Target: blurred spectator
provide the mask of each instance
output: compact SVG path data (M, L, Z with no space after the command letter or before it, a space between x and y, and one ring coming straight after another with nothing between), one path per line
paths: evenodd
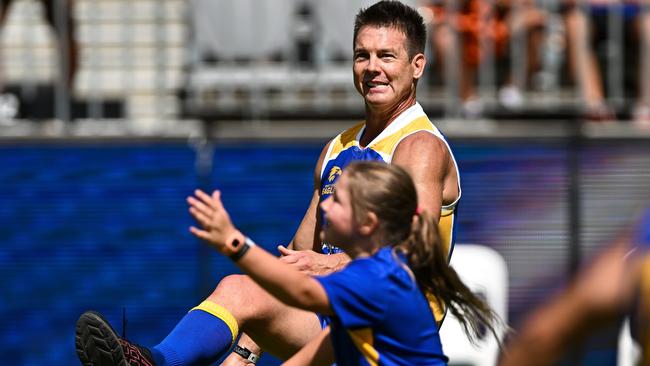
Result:
M317 36L318 32L314 10L309 2L304 1L296 5L293 27L295 47L295 54L294 61L298 67L313 68L316 63L315 45L317 41Z
M430 6L433 11L432 42L435 55L435 62L440 75L446 74L444 62L454 59L450 55L456 48L456 39L461 46L458 81L460 97L463 103L463 112L470 117L479 115L482 111L482 104L476 90L476 81L478 68L490 55L486 54L491 49L498 68L501 72L497 75L501 86L500 101L505 107L518 107L523 101L520 90L526 85L514 85L509 64L510 47L514 37L525 37L527 44L527 62L526 69L527 79L540 68L538 55L541 45L546 15L541 9L536 8L533 0L524 0L511 3L511 0L499 0L495 2L484 0L464 0L459 2L436 0ZM488 48L482 42L492 43Z
M57 37L59 52L59 74L62 81L65 82L67 87L72 88L76 75L78 67L78 45L74 37L74 23L72 18L73 4L73 0L40 0L44 8L44 14L47 22L54 30ZM7 18L10 6L13 0L0 0L0 27L4 26Z
M565 0L562 7L566 28L569 69L576 83L583 101L587 119L592 120L611 120L615 118L613 110L607 102L608 91L605 87L607 74L605 73L600 61L608 60L612 42L623 47L622 51L615 56L622 70L623 83L626 94L636 100L633 110L633 118L641 124L650 125L650 77L649 72L650 22L649 1L645 0ZM614 31L608 26L610 15L622 16L623 43L620 39L613 39Z
M528 365L533 366L553 366L570 350L579 348L580 344L594 332L620 321L625 314L631 316L631 334L642 348L640 365L646 366L650 365L650 209L646 209L645 213L632 230L619 238L613 245L600 254L594 262L578 276L571 286L547 303L542 305L529 316L522 327L505 346L501 355L500 366Z
M641 54L639 59L640 67L640 75L639 80L640 84L638 90L639 95L637 99L637 103L634 114L635 122L645 129L650 129L650 0L642 0L645 2L641 4L642 11L638 21L638 34L640 35L641 47Z

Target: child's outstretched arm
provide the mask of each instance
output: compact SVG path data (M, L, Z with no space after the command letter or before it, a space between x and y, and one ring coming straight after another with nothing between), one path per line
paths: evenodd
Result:
M200 228L190 226L190 232L213 246L221 253L228 256L245 272L263 288L284 303L291 306L327 315L333 314L326 292L318 282L309 276L282 262L264 250L254 245L239 231L233 225L228 214L221 201L219 191L214 191L211 196L200 190L196 190L193 196L188 196L189 211L199 224Z

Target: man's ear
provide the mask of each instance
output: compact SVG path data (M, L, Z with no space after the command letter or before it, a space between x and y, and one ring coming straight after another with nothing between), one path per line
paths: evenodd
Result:
M378 226L378 220L377 215L373 212L369 212L366 216L362 223L360 225L359 232L364 236L371 236L376 230Z
M413 58L411 62L411 63L413 67L413 78L417 80L418 79L423 75L425 69L426 63L426 59L423 53L417 53Z

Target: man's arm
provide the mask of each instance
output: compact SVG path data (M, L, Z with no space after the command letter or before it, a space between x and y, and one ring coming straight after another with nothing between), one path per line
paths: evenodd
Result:
M454 165L446 145L442 140L428 132L421 131L411 135L404 139L397 147L393 156L392 164L402 167L411 175L417 190L418 198L418 205L421 210L426 211L435 218L436 222L440 219L441 209L443 202L448 203L453 202L458 194L456 170L451 169Z
M344 267L350 260L346 254L342 253L330 255L319 254L321 244L320 235L321 225L318 207L320 203L320 178L323 163L331 142L322 150L314 171L314 188L312 198L310 204L292 241L287 247L279 246L278 248L282 256L281 260L308 274L315 275L320 275L330 273Z
M318 243L320 243L319 235L320 227L320 221L318 217L318 206L320 202L319 187L315 183L315 188L308 208L293 238L287 247L288 249L299 250L311 250L317 247Z
M318 250L318 246L320 242L319 234L320 230L320 221L318 217L318 206L320 202L320 176L323 163L331 142L325 145L321 152L314 171L313 178L313 192L311 200L307 210L292 240L286 248L296 250Z

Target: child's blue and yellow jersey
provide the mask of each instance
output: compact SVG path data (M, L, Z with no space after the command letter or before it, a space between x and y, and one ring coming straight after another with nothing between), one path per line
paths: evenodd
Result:
M417 132L426 131L441 139L447 147L458 173L458 169L455 159L447 141L442 134L427 117L420 105L416 103L396 118L392 123L365 147L361 147L359 142L365 130L365 122L362 122L343 132L332 140L323 161L320 176L320 200L323 201L333 193L335 184L345 167L352 161L365 160L381 161L390 164L397 146L405 138ZM441 242L450 254L454 243L454 229L456 221L457 205L460 195L460 177L458 177L459 193L455 201L448 205L441 207L441 214L439 226L439 233ZM323 242L321 251L325 254L340 253L341 249ZM326 224L323 218L323 225Z
M342 270L323 277L316 277L325 290L335 315L331 317L331 336L337 366L356 365L446 365L448 359L443 353L437 326L427 300L420 290L411 273L407 271L404 256L394 253L391 247L384 247L372 256L353 260Z

